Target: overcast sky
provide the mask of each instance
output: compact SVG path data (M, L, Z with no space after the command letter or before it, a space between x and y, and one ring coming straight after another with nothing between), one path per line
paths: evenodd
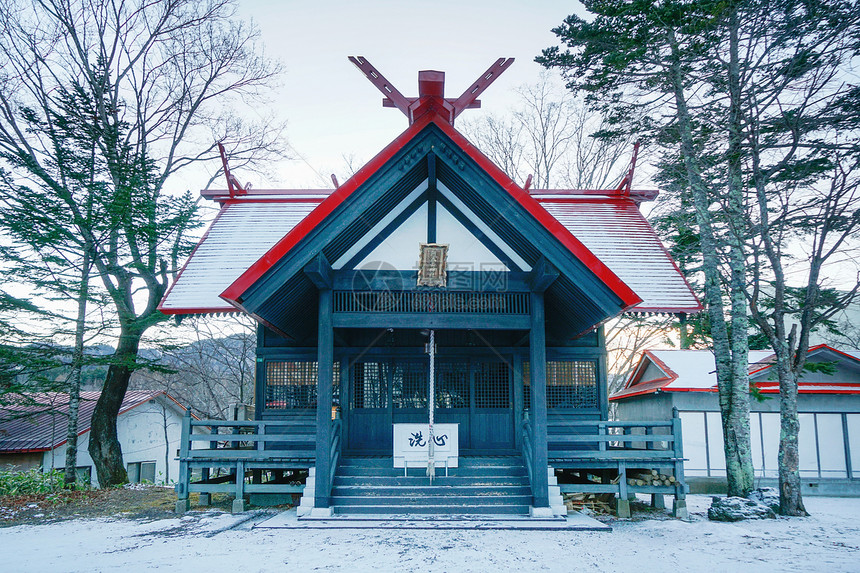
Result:
M490 111L503 111L514 102L513 87L536 80L541 68L532 61L542 49L555 44L555 35L550 31L569 14L582 8L578 2L501 0L413 2L389 0L377 0L366 2L345 0L308 2L261 0L240 0L240 16L252 19L260 28L267 53L283 62L286 73L272 105L288 123L288 141L303 159L281 167L268 183L283 187L331 187L329 173L346 174L344 156L353 155L362 165L407 127L406 117L395 109L381 107L382 96L346 58L350 55L363 55L408 98L417 95L417 71L432 69L446 72L446 97L457 97L499 57L515 57L515 63L482 95L483 109L466 111L461 118ZM237 174L242 181L255 181L257 176ZM256 181L257 188L267 182Z

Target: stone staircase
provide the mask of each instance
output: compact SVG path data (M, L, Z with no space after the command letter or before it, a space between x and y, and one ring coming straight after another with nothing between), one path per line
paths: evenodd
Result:
M394 469L391 457L346 457L341 460L334 480L331 499L333 511L336 515L465 515L500 516L527 516L532 499L527 472L521 456L502 456L498 457L460 457L458 468L450 468L446 477L444 468L438 468L432 486L424 468L410 468L406 476L402 468Z

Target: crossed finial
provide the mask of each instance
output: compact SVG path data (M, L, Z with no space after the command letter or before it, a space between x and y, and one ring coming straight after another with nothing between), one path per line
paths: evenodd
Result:
M458 99L444 98L444 72L434 71L419 71L419 98L407 98L387 80L363 57L349 56L349 60L361 70L365 75L384 95L383 107L395 107L405 114L409 120L410 125L423 115L431 111L437 113L453 125L455 118L466 109L480 107L479 95L514 62L514 58L500 58L465 91Z

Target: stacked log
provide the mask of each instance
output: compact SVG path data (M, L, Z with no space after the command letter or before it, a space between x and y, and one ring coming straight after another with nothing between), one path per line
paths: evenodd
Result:
M628 485L641 487L646 486L674 486L678 480L674 476L659 473L657 470L651 470L646 472L637 472L629 474L627 481Z
M614 514L613 505L615 501L615 494L609 493L574 493L572 494L564 494L566 509L579 511L586 509L598 514Z

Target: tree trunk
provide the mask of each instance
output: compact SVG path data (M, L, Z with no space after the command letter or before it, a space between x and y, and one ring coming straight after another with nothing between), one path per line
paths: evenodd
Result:
M89 451L97 471L100 487L108 487L128 482L127 474L123 461L121 448L117 435L117 417L128 387L130 377L133 372L138 352L141 334L124 327L120 336L118 346L114 354L113 361L108 370L104 386L92 416Z
M78 309L75 328L75 343L69 387L69 402L66 453L64 482L66 487L72 487L77 481L78 422L79 412L81 378L84 353L84 338L86 327L86 315L90 269L90 261L89 252L85 250L82 263L81 280L78 295Z
M727 168L728 189L726 201L726 213L729 224L727 241L729 245L729 265L730 269L729 286L731 306L731 330L730 337L732 373L731 378L730 399L731 405L726 432L734 432L733 445L735 458L732 463L738 470L728 475L730 495L747 496L754 486L754 470L752 462L750 430L748 312L746 296L746 259L745 247L746 229L743 180L741 160L742 150L742 127L739 49L739 24L737 8L733 8L729 16L729 62L727 68L727 75L730 98L728 129Z
M798 516L804 516L808 515L803 504L801 493L801 482L799 472L799 449L798 445L799 423L797 406L798 386L798 375L792 371L789 364L790 356L785 356L782 360L778 359L777 367L780 391L780 439L778 457L778 462L780 497L780 511L781 515Z
M734 357L725 318L719 266L719 249L708 208L711 200L709 191L702 178L693 141L692 123L684 91L684 78L679 56L676 55L672 75L677 124L681 142L681 155L685 168L687 180L693 199L699 231L705 282L705 299L710 320L723 431L727 476L728 496L745 496L753 489L754 477L751 456L749 421L748 382L746 376L740 382L742 388L738 389L734 366L738 360L749 360L743 352ZM678 49L674 35L670 30L668 40L674 54Z
M164 462L165 471L163 484L170 484L170 471L169 467L170 445L168 427L168 417L167 406L160 404L162 416L164 443L165 447Z

